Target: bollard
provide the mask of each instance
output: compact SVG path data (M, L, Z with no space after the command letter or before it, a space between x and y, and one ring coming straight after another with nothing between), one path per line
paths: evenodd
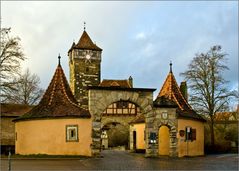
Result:
M8 171L11 171L11 152L9 147L9 149L8 162Z

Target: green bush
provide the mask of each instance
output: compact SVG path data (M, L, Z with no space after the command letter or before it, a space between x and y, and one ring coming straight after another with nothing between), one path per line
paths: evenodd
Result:
M237 152L238 150L238 125L236 124L215 124L214 129L215 140L215 144L214 149L212 146L211 148L210 139L210 130L208 124L206 124L205 127L205 152L206 154L211 153L220 153ZM232 141L236 142L237 150L236 149L231 147L231 143Z

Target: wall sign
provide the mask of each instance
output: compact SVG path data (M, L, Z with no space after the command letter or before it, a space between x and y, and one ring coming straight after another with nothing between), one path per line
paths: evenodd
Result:
M167 112L163 112L161 116L162 116L162 119L168 119L168 113Z
M185 133L185 131L184 130L180 130L179 133L180 137L184 137Z

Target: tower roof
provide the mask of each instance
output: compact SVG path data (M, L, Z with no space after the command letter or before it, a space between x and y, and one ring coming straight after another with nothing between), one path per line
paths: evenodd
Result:
M77 44L74 44L73 42L72 46L68 52L69 52L73 49L82 49L93 50L102 51L102 49L97 46L97 45L93 43L87 32L84 29L83 33L80 38Z
M166 106L170 107L177 106L178 108L178 112L179 116L184 117L186 117L198 119L202 119L202 117L195 112L184 97L181 92L179 88L173 73L172 70L172 63L170 63L170 71L154 103L155 106Z
M157 97L157 98L162 97L166 98L170 100L171 100L176 103L178 107L182 110L192 110L191 106L188 103L181 93L175 78L172 72L169 72L169 73Z
M129 88L133 88L129 83L129 81L127 80L111 80L105 79L98 85L101 87L114 87Z
M90 114L88 110L83 109L78 106L76 101L71 91L63 70L60 64L60 60L59 58L59 63L56 69L53 77L44 95L39 104L31 109L31 110L15 120L15 121L22 120L26 120L42 118L68 117L90 118Z

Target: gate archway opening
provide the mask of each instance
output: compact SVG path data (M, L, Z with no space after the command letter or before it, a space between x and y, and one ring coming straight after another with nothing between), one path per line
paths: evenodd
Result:
M109 149L107 148L113 149L117 148L124 149L129 149L129 124L134 118L140 114L141 114L139 106L130 101L123 100L119 100L111 104L103 111L101 119L101 125L102 123L101 132L102 130L101 137L101 148L104 149Z
M122 147L120 148L126 149L128 148L129 136L129 127L116 122L111 122L113 123L108 123L108 124L103 126L102 129L102 149L108 149L108 148L112 149Z

